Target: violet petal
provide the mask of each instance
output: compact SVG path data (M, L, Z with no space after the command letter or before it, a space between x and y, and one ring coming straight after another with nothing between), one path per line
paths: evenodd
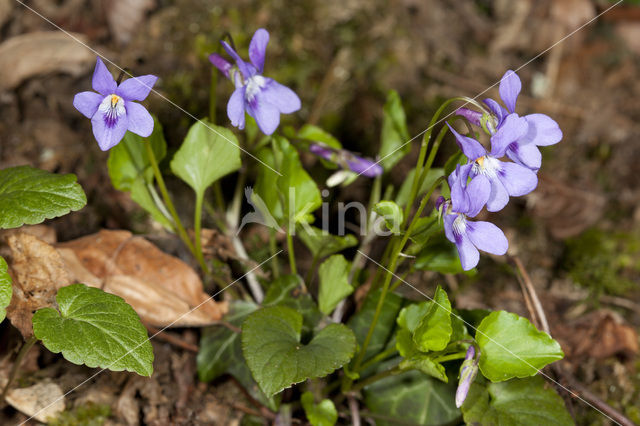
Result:
M94 90L105 96L114 93L116 89L117 84L113 77L105 65L102 61L98 56L95 69L92 79L92 86Z
M128 123L128 130L143 137L149 137L153 131L154 125L154 120L150 113L141 105L135 102L125 101L125 106L127 111Z
M265 57L266 48L269 41L269 34L267 30L260 28L254 34L249 47L249 55L251 62L255 67L259 73L263 72Z
M231 121L232 125L240 129L244 129L245 121L245 103L244 99L245 95L245 89L242 85L233 92L228 102L227 107L227 113L228 117Z
M93 133L101 150L106 151L118 144L124 136L128 128L128 119L126 114L120 116L112 126L107 125L104 114L99 111L91 118Z
M501 98L503 101L509 112L514 113L515 109L517 98L521 90L521 82L519 78L515 72L509 69L503 76L500 82L499 91Z
M526 135L522 138L522 142L529 143L533 143L539 146L546 146L556 144L562 139L563 135L561 130L556 122L545 114L531 114L524 117L529 125Z
M142 101L147 98L154 85L157 81L159 77L152 75L142 75L144 76L133 77L126 80L118 86L115 93L126 100L138 101Z
M525 195L531 192L536 188L538 181L536 173L524 166L515 163L507 162L503 162L501 171L498 174L498 179L501 181L509 195L514 196L520 196Z
M224 74L226 78L230 78L229 71L232 67L232 64L225 59L220 55L216 53L212 53L209 57L210 62Z
M75 95L73 102L74 107L86 117L90 119L94 116L98 108L104 97L104 96L94 92L89 91L85 91Z
M497 158L503 157L507 149L510 144L517 141L527 133L529 126L528 121L514 113L507 116L497 130L491 137L491 155Z
M256 96L261 98L260 101L263 100L273 105L278 109L280 113L293 113L301 108L301 101L294 91L270 78L265 78L266 82L265 86L262 89Z
M522 143L514 143L509 146L505 154L515 162L529 168L534 171L537 171L541 166L542 156L540 151L536 145L532 143L520 144Z
M447 125L455 137L458 144L460 148L469 160L474 160L483 156L487 154L487 153L483 146L479 142L472 138L462 135L457 132L447 123Z
M490 222L480 221L475 222L467 221L467 235L469 239L477 249L493 254L500 255L505 254L508 248L508 242L502 230Z

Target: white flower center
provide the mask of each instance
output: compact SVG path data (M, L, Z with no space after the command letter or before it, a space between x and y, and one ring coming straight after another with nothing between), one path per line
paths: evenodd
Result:
M494 157L488 155L480 157L475 160L473 166L473 173L483 175L490 179L497 177L497 173L501 170L500 161Z
M266 84L266 80L263 76L259 75L255 75L249 78L248 78L246 82L245 97L248 102L252 102L256 95Z
M452 225L453 230L454 234L459 235L465 234L467 225L466 220L466 216L463 214L458 214Z
M117 122L118 118L125 114L126 114L125 103L123 99L119 95L112 94L105 97L99 106L98 111L102 113L105 123L110 128L114 127Z

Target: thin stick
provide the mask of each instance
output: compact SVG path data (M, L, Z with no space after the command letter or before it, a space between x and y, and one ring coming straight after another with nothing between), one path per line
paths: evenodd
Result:
M30 339L24 342L17 356L11 371L10 375L2 393L1 400L4 401L9 389L19 370L20 365L28 352L31 348L38 340L34 335Z
M360 417L358 404L356 400L353 395L348 395L347 398L351 414L352 424L354 426L359 426L361 425L361 421Z
M167 342L173 345L183 349L191 352L198 353L199 349L198 346L184 341L174 335L170 333L164 332L146 323L145 326L149 332L159 339Z
M522 277L523 282L528 292L531 299L531 302L539 319L542 330L549 334L550 334L549 326L545 314L530 277L527 272L518 256L513 256L511 257L519 271Z

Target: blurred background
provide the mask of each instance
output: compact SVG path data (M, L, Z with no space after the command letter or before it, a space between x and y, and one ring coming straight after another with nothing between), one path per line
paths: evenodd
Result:
M302 111L286 117L284 124L316 123L334 134L347 148L374 158L378 150L382 108L388 90L398 90L406 110L412 136L423 132L440 102L454 96L475 97L499 81L506 69L517 69L524 85L518 101L519 115L537 112L554 117L565 135L558 145L544 149L539 189L490 218L506 231L511 244L510 253L521 258L542 301L554 336L561 342L574 376L593 393L640 424L640 363L637 358L640 311L640 7L625 0L585 27L578 29L615 3L604 0L308 0L217 0L25 0L41 17L14 0L0 0L0 168L27 163L53 172L76 173L90 200L82 211L51 222L61 242L108 228L148 232L154 228L131 200L111 187L106 167L107 154L98 150L88 121L71 106L75 93L89 89L96 56L82 42L135 75L151 73L160 77L156 90L197 117L208 116L212 67L206 58L219 47L218 40L228 32L244 57L251 35L262 26L271 32L264 74L292 87L302 98ZM435 280L446 279L458 307L504 309L528 315L511 266L502 259L483 260L476 276L446 277L424 274L409 277L407 281L434 284ZM170 148L177 149L193 119L153 93L145 103L162 121ZM190 401L201 410L225 410L224 396L197 384L206 403ZM218 124L229 125L225 111L232 84L219 77L217 108ZM363 179L338 193L338 199L367 201L370 181ZM603 424L602 416L579 402L568 402L580 424ZM419 137L412 153L394 171L389 183L400 184L416 159ZM320 182L329 175L309 157L304 161ZM441 164L456 148L451 139L439 155ZM497 85L479 97L498 97ZM43 17L70 33L64 35ZM141 395L149 405L154 397Z

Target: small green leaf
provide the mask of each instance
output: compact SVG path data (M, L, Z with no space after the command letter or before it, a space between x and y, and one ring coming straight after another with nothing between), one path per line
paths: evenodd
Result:
M149 158L146 144L150 144L156 160L159 164L166 155L166 142L164 138L162 127L159 121L154 116L154 128L152 133L147 139L128 131L121 142L109 151L109 156L107 164L110 178L114 187L121 191L131 191L135 180L142 177L145 183L151 183L153 180L153 172Z
M147 335L147 331L136 313L122 298L82 284L76 284L60 288L56 296L59 312L53 308L42 308L33 315L33 327L35 336L52 352L57 353L61 352L65 359L76 364L84 364L92 368L99 367L117 371L132 371L144 376L150 376L153 371L153 351Z
M540 425L555 426L573 425L574 423L564 404L562 398L551 389L546 387L544 381L540 376L530 378L510 380L502 383L481 383L481 380L476 380L472 385L465 401L461 408L463 413L464 421L468 424L511 426L536 426Z
M313 394L310 392L304 392L301 398L301 402L309 423L313 426L333 426L337 422L338 414L334 404L330 399L323 399L319 404L315 404Z
M377 426L392 426L404 424L421 425L432 425L455 424L454 421L459 418L460 412L455 406L454 397L456 385L452 383L447 384L416 371L410 371L382 379L368 386L364 390L365 403L369 410L381 417L375 417Z
M343 324L330 324L315 335L307 345L300 342L303 316L290 308L278 306L264 308L249 315L242 325L242 347L244 356L254 377L266 395L270 396L294 384L310 378L322 377L336 370L349 361L355 352L356 342L353 333Z
M313 256L320 259L339 252L347 248L355 246L359 243L354 235L348 234L344 236L340 236L334 235L313 226L300 226L297 231L296 234L305 245L311 252Z
M341 255L333 255L320 265L319 272L320 283L318 301L320 310L327 315L331 313L338 303L353 292L354 288L350 285L348 277L350 266L349 262Z
M72 174L60 175L27 166L19 166L0 170L0 229L16 228L26 224L31 225L41 223L46 219L50 219L67 214L71 211L75 211L84 207L87 201L84 192L81 187L76 181L76 176Z
M484 376L494 382L504 381L514 377L526 377L535 375L537 371L548 364L563 358L564 355L559 344L546 333L538 330L527 319L505 311L498 311L490 314L484 318L477 329L475 338L481 352L479 364L480 369Z
M382 351L393 337L393 332L397 316L402 304L402 298L394 293L389 293L384 300L379 318L366 351L364 359L365 361L376 354ZM358 343L362 345L374 316L377 304L381 293L380 289L368 293L360 310L349 319L348 325L355 333Z
M234 134L226 128L212 124L206 120L200 120L191 126L182 145L175 154L170 165L172 171L192 188L198 195L202 195L208 187L220 178L240 168L241 164L239 144Z
M387 227L393 234L397 235L401 233L401 227L403 220L403 213L399 206L395 202L391 201L380 201L374 206L374 211L384 219Z
M413 338L414 342L420 351L424 352L433 351L439 351L445 349L450 339L453 330L451 323L451 306L446 293L439 285L435 293L433 301L430 305L427 313L420 321L413 334Z
M445 369L443 365L433 360L428 354L419 353L402 360L399 365L400 369L405 371L410 370L417 370L421 372L444 382L444 383L448 383L448 378Z
M308 223L312 223L314 218L312 214L322 203L320 192L315 182L302 167L297 150L283 137L276 136L274 144L277 148L278 152L282 155L278 170L282 175L277 178L277 187L281 194L284 202L283 210L290 226L301 222ZM273 191L273 187L268 190Z
M8 266L4 258L0 257L0 322L2 322L6 315L6 307L10 304L12 296L12 283L10 275L8 273Z
M407 127L405 113L401 103L400 97L396 91L389 91L383 111L383 119L381 133L381 138L380 163L387 172L399 161L410 152L411 148L410 139Z
M110 150L107 164L109 173L113 186L120 191L126 191L131 193L131 198L154 218L158 222L170 231L174 229L172 222L168 217L168 212L163 213L157 205L163 205L161 201L157 204L155 199L160 199L153 186L153 172L146 145L150 143L155 158L158 163L166 156L166 143L160 122L154 117L154 127L153 132L146 140L134 133L128 132L120 143Z
M327 132L323 129L317 126L309 124L306 124L298 131L297 136L298 138L315 142L320 142L325 144L330 147L338 149L342 148L341 144L334 136Z

